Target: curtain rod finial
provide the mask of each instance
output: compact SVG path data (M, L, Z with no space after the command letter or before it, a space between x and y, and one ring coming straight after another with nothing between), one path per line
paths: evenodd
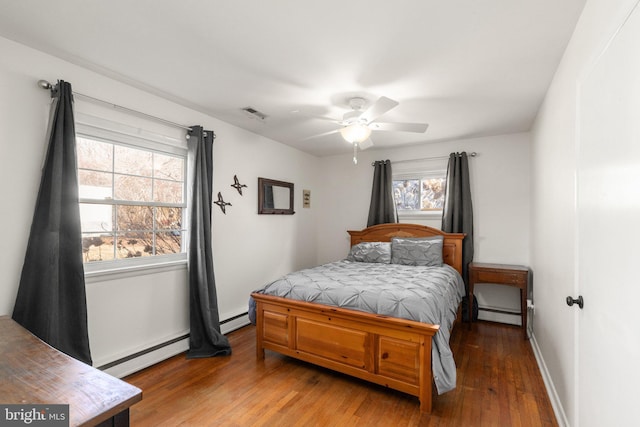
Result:
M53 87L53 85L47 81L45 80L40 80L37 82L39 86L40 87L44 89L52 89Z

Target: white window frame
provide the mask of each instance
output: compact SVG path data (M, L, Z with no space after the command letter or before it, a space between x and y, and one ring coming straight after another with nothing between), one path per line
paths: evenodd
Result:
M444 170L428 170L408 172L394 173L392 177L392 181L403 180L420 180L424 178L441 178L446 179L446 169ZM398 219L403 220L411 219L416 220L430 220L442 218L443 209L438 209L436 210L430 210L426 211L418 210L397 210Z
M182 269L186 267L187 261L186 249L188 244L188 202L187 198L188 156L186 141L181 141L168 136L150 132L93 116L78 114L76 121L76 136L123 146L151 151L167 155L182 157L185 165L184 172L184 186L183 190L184 200L182 205L183 213L183 251L175 254L158 255L101 261L84 262L85 277L90 278L116 274L120 277L148 273L151 268L155 274L158 270L177 269ZM90 203L94 200L79 199L81 203Z

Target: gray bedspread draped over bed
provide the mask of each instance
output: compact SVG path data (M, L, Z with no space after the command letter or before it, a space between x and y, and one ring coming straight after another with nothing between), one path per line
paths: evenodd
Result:
M449 346L450 331L456 316L457 307L465 293L464 283L458 272L450 266L433 267L410 266L394 264L354 262L343 260L291 273L267 285L256 292L275 296L356 310L399 318L440 325L440 329L434 337L432 349L432 369L438 395L456 388L456 369L452 353ZM249 317L255 324L255 302L250 298L249 309Z

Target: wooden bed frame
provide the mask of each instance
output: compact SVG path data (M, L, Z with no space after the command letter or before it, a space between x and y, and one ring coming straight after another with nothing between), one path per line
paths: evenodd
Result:
M266 349L413 395L420 399L420 411L430 413L432 409L432 380L431 355L432 336L440 329L438 325L429 324L324 305L253 293L256 304L256 346L258 359L264 359ZM394 237L417 237L444 236L443 261L462 272L462 244L464 233L445 233L434 228L413 224L383 224L370 227L360 231L349 231L352 246L360 242L389 241Z

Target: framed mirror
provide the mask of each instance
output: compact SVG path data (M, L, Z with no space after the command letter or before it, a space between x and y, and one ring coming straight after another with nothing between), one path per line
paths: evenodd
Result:
M292 215L295 213L293 209L294 197L294 184L292 183L264 178L258 178L258 214L279 214Z

